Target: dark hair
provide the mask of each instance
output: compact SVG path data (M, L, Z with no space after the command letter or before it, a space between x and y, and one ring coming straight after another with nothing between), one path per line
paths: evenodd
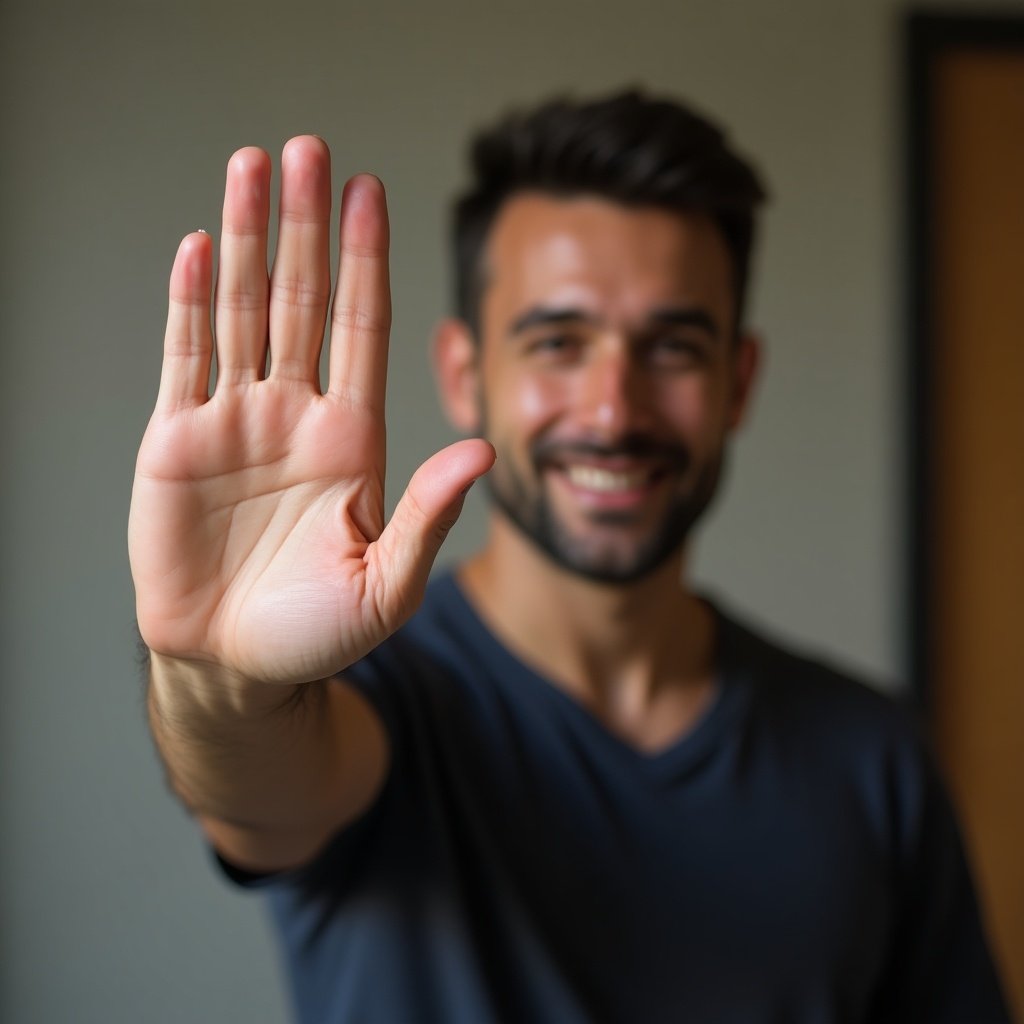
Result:
M678 102L653 98L636 89L589 101L558 98L529 111L512 113L474 138L471 148L472 184L454 203L455 311L478 333L484 268L483 257L489 231L502 204L514 193L536 190L558 196L592 194L626 204L654 206L680 212L706 214L717 224L728 246L734 271L738 325L741 319L754 233L754 213L767 195L754 168L730 149L722 129Z

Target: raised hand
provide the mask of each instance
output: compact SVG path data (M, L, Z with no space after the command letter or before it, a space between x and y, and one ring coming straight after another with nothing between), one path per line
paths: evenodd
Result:
M215 309L217 381L211 397L209 383L214 341L209 314L212 268L212 239L199 232L182 241L172 270L164 360L158 401L139 453L128 532L140 631L149 648L165 656L214 665L256 682L299 683L325 677L344 669L395 630L415 610L442 539L461 509L462 493L493 463L493 450L482 440L459 441L421 465L387 526L382 519L385 460L384 406L390 307L387 259L388 229L383 187L373 176L357 176L345 186L340 222L340 265L333 305L327 392L319 390L318 360L330 299L330 157L324 142L311 136L290 141L283 151L279 239L270 281L266 273L270 178L270 159L260 149L240 149L228 164Z

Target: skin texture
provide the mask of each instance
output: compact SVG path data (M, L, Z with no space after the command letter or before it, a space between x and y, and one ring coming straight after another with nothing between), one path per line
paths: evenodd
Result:
M139 452L129 524L129 548L141 635L151 651L150 720L173 787L199 818L216 846L238 864L258 869L284 868L306 861L329 836L368 804L384 777L389 752L383 730L364 699L334 676L393 632L418 606L433 558L462 507L462 494L493 462L492 448L481 440L465 440L433 456L417 471L389 523L383 522L384 404L390 310L387 215L383 187L372 176L358 176L345 187L340 220L340 264L332 305L329 266L330 158L323 141L309 136L291 140L283 151L279 235L272 274L266 272L271 162L266 153L252 147L235 152L227 167L214 319L211 332L212 238L197 232L182 240L170 277L168 317L159 397ZM331 312L329 386L322 394L317 372L323 329ZM218 369L216 389L208 393L214 347Z
M563 566L600 580L626 583L647 573L677 552L713 495L720 472L727 432L735 425L733 363L733 295L726 247L709 219L679 217L656 210L629 210L593 198L567 202L539 196L519 196L508 204L496 223L490 248L491 283L484 300L485 345L482 370L482 429L503 456L488 482L502 512ZM623 488L593 472L573 479L572 465L629 475L635 485ZM539 322L525 326L532 311Z
M288 143L282 158L281 224L273 273L266 273L270 159L252 147L235 153L228 167L215 313L218 378L213 396L207 394L214 340L209 327L212 239L200 232L184 238L172 271L164 364L158 401L139 453L128 534L141 634L151 650L166 656L216 664L250 680L288 684L312 681L341 671L395 629L418 604L433 557L461 505L460 493L489 467L494 455L483 441L464 441L440 453L421 467L387 528L383 518L384 405L390 306L387 262L388 230L383 188L372 176L359 176L347 185L340 223L342 256L333 307L328 390L321 395L316 368L329 304L330 163L322 141L308 136Z

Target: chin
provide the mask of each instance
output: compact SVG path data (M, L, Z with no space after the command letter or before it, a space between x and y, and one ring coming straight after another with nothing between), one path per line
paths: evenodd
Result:
M590 582L614 586L625 586L637 583L664 570L667 565L680 560L685 541L681 540L664 548L626 554L584 554L576 550L567 550L564 544L537 544L550 561L568 573Z

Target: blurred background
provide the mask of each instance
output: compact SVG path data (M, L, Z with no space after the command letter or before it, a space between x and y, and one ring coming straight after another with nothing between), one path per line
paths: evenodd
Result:
M698 543L697 577L738 613L898 693L912 670L907 404L910 352L905 264L904 5L896 0L639 0L497 6L449 0L425 4L144 2L72 4L5 0L0 7L0 447L3 485L0 592L0 1020L13 1022L283 1022L288 1003L258 898L234 891L216 875L195 828L167 792L145 726L125 532L135 452L156 394L169 268L180 236L200 226L217 235L225 161L240 145L260 144L276 158L288 136L315 131L332 146L336 187L357 170L373 170L389 187L395 315L389 397L389 489L393 500L419 462L451 439L429 386L428 345L433 323L449 306L445 208L463 178L466 135L504 109L558 92L595 92L634 83L681 96L720 119L763 170L773 193L757 258L751 319L767 338L767 369L751 422L736 449L725 493ZM441 558L455 560L483 537L479 490ZM1001 936L1024 916L1020 869L1009 906ZM1024 0L1001 10L1024 17Z

